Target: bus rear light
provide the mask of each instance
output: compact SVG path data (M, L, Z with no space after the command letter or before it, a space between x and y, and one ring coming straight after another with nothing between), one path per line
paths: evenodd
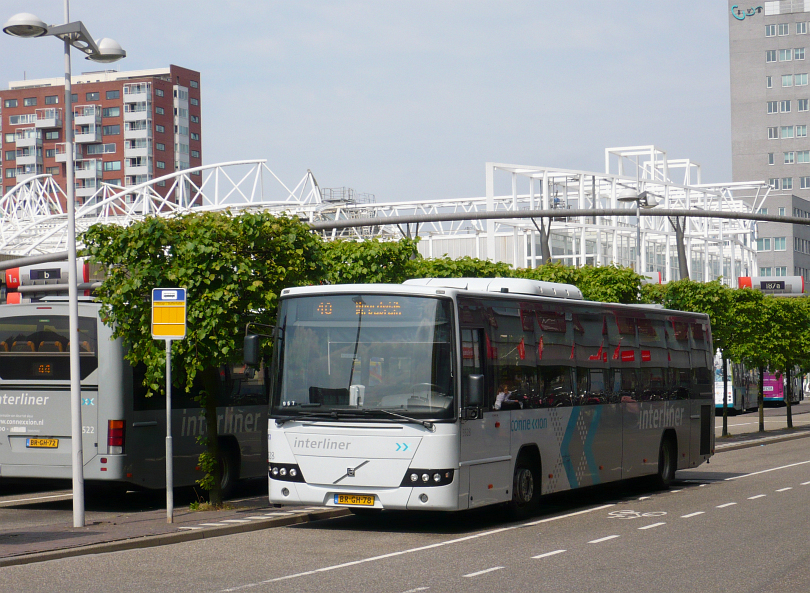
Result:
M107 471L108 468L104 467L100 468L100 471Z
M123 454L125 438L125 424L124 420L108 420L107 447L107 454Z
M131 473L126 473L126 477L128 478L132 478L133 476L133 474Z
M107 458L102 457L101 459L100 457L100 461L102 464L106 464L107 462Z

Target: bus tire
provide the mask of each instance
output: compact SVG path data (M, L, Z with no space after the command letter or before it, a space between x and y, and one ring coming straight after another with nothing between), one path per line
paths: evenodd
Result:
M538 510L540 501L541 487L541 477L540 462L529 455L522 453L516 463L513 478L512 499L509 504L509 511L513 518L520 519L530 516Z
M661 489L667 489L675 479L675 473L677 466L677 446L673 437L670 435L665 434L662 439L659 449L658 470L655 479L655 486Z
M232 445L222 440L220 443L219 461L221 476L220 488L222 499L227 498L233 495L239 478L239 457Z

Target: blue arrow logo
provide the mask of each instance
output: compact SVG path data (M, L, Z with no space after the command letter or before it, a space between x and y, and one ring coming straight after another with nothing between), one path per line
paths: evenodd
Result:
M396 451L406 451L410 448L409 447L407 443L401 443L403 444L397 443L396 442L397 447Z

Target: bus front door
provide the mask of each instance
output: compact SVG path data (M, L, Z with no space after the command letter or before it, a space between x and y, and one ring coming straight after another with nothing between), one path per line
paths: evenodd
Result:
M512 476L510 445L510 433L511 411L493 409L495 394L488 389L483 372L483 330L463 329L462 415L460 429L460 446L459 507L470 508L511 500Z

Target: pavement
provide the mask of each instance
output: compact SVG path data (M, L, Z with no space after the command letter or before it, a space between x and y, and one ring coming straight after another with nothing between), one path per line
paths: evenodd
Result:
M231 508L220 511L192 511L187 508L175 508L174 523L168 523L165 509L134 512L130 514L115 515L111 520L95 521L83 527L75 528L70 525L51 524L8 530L0 529L0 567L26 564L69 557L164 545L304 523L350 515L348 508L299 507L271 505L265 497L254 497L241 500L228 501ZM810 426L759 433L745 433L716 439L716 453L800 438L810 437ZM0 507L13 508L58 500L71 500L70 490L57 493L17 495L0 499Z

